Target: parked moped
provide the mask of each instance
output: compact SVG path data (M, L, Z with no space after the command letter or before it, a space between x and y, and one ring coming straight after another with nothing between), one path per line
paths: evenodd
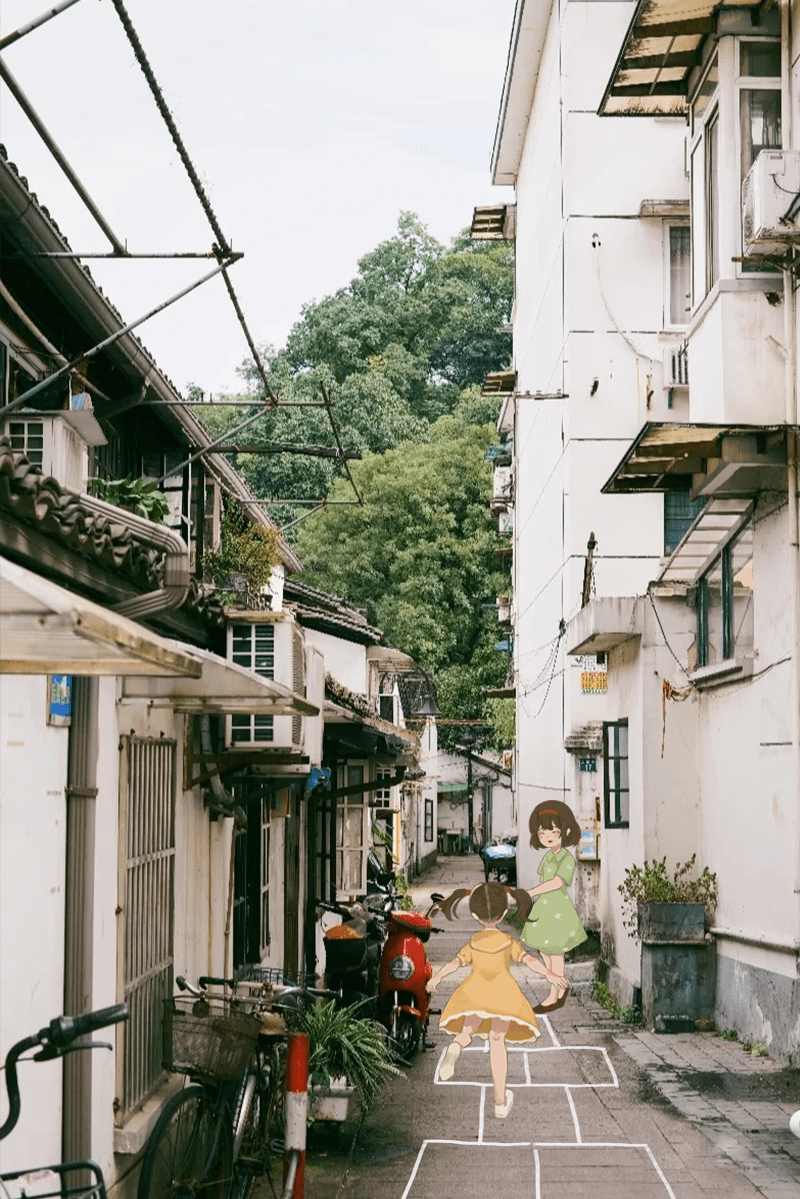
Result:
M428 1048L426 1037L430 1012L427 985L433 971L427 960L425 946L431 934L444 931L433 926L429 914L394 909L389 915L387 935L380 961L378 996L378 1017L388 1031L393 1043L396 1055L404 1062L410 1062L422 1041L422 1048ZM431 897L434 904L444 897L434 893Z
M392 901L387 897L369 895L363 903L344 904L320 902L318 907L341 915L342 922L329 928L324 934L325 962L325 987L335 993L337 1007L359 1006L364 1017L375 1017L381 947L386 935L386 916L384 910Z

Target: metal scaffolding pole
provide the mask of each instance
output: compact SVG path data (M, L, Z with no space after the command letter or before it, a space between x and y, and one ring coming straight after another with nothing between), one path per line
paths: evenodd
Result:
M340 460L351 459L359 460L363 457L359 452L351 451L341 451L333 447L313 446L306 446L294 444L270 443L261 443L245 444L232 443L219 445L216 451L222 453L258 454L272 454L285 453Z
M4 37L0 38L0 51L19 40L30 32L44 24L57 15L76 4L79 0L64 0L41 15Z
M265 412L271 410L271 405L264 404L262 409L237 426L233 430L227 431L214 441L205 446L182 462L168 471L155 481L159 484L171 477L176 475L199 458L212 451L231 436L245 429L263 416Z
M263 404L263 400L255 398L236 400L216 400L211 399L207 401L183 400L148 400L148 406L182 407L190 409L214 409L228 406L233 407L252 407L256 404ZM325 407L324 403L316 401L279 401L277 407L293 407L304 408Z
M152 317L194 290L202 284L221 272L230 262L230 257L225 263L221 263L216 268L188 286L141 317L120 329L90 349L82 353L0 409L0 417L6 416L52 384L57 379L96 355ZM235 261L244 255L238 254L233 256Z
M68 259L78 260L83 259L164 259L219 259L219 254L213 250L202 252L132 252L125 249L122 253L93 251L87 252L59 251L36 251L8 253L4 254L4 259L24 259L35 258Z
M126 254L125 247L110 227L51 135L2 59L0 59L0 76L3 80L59 165L88 210L104 233L118 255Z
M332 430L342 457L341 459L347 475L357 498L359 505L363 504L362 498L357 488L346 460L344 456L345 452L342 445L333 415L331 403L329 396L324 384L321 384L322 392Z

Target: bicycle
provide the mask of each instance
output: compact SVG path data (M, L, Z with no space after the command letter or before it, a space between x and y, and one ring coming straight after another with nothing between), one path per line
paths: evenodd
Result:
M21 1111L21 1101L17 1073L17 1061L30 1059L21 1057L30 1049L42 1047L31 1059L38 1062L52 1060L68 1053L97 1048L113 1048L106 1042L90 1042L75 1043L78 1038L127 1019L129 1015L128 1004L120 1004L73 1017L61 1016L54 1018L47 1027L13 1045L6 1055L4 1070L8 1100L8 1114L0 1129L0 1140L6 1138L17 1125ZM100 1167L94 1161L82 1160L26 1169L0 1174L0 1191L6 1191L4 1184L17 1181L31 1174L46 1171L58 1176L58 1188L52 1191L37 1191L37 1199L106 1199L105 1181ZM69 1185L68 1175L76 1175L78 1180Z
M142 1164L137 1199L248 1199L255 1177L266 1172L273 1152L277 1149L272 1133L282 1134L286 1062L286 1022L277 1010L290 994L308 995L314 992L285 980L281 972L252 967L233 979L201 977L196 988L178 977L175 984L189 997L177 996L165 1001L164 1034L164 1063L166 1069L185 1073L192 1081L169 1099L151 1134ZM224 996L208 995L209 986L222 986L232 993Z

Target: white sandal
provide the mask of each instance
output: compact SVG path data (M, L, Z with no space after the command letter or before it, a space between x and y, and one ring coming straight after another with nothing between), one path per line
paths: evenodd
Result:
M462 1047L457 1042L453 1041L447 1049L439 1071L439 1078L443 1081L447 1081L453 1077L456 1062L460 1054Z
M514 1096L512 1091L506 1089L505 1094L505 1098L506 1102L503 1106L495 1104L494 1111L495 1117L502 1119L506 1118L512 1108L514 1100Z

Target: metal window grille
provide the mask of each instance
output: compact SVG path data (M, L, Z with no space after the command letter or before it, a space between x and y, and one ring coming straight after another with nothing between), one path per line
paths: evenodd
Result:
M8 433L12 450L16 453L24 453L31 464L43 466L44 436L44 426L42 421L25 420L9 422Z
M272 623L243 623L232 626L232 661L236 664L250 670L267 679L274 679L275 669L275 631ZM234 743L272 742L274 738L274 717L261 715L233 715L231 719L231 738Z
M127 742L127 770L121 797L122 894L119 902L123 913L123 994L130 1007L130 1018L123 1030L123 1044L120 1113L123 1118L132 1111L154 1090L162 1078L162 1001L172 993L173 967L176 742L128 737Z
M305 695L305 661L303 637L299 630L293 629L293 689L297 694ZM302 737L302 717L298 715L292 717L292 741L294 745L300 744Z

